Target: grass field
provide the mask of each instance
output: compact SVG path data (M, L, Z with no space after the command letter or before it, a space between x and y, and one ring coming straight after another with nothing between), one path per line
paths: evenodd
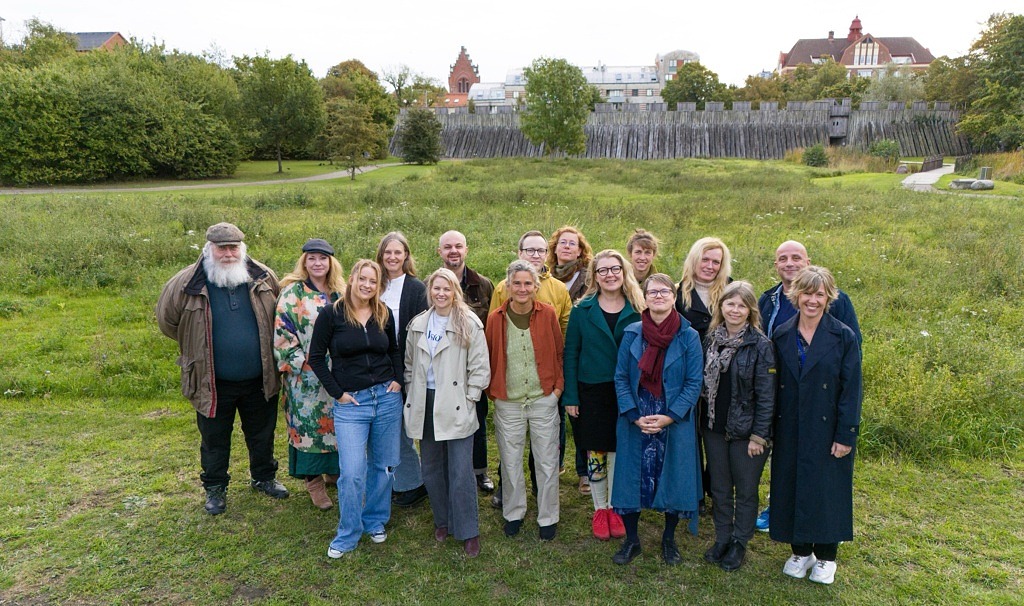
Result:
M871 177L835 176L836 184L817 180L826 173L784 163L703 160L648 162L514 160L387 168L347 181L165 193L26 195L7 197L0 221L0 427L0 473L7 485L0 498L0 603L498 603L939 603L1019 604L1024 579L1024 486L1023 309L1024 263L1020 197L995 199L910 193ZM498 279L522 231L578 224L596 248L621 248L633 227L648 227L664 241L657 265L675 276L692 241L713 234L726 240L734 255L734 277L751 280L759 291L773 284L771 257L776 244L791 237L806 243L813 261L831 268L857 308L865 338L865 405L855 490L856 541L842 547L836 585L821 588L780 575L787 549L758 534L744 569L731 575L704 564L700 556L712 539L710 519L702 519L699 538L679 536L685 563L669 570L657 560L657 518L643 517L645 554L625 570L609 563L616 546L589 538L589 500L577 494L571 472L562 479L562 520L555 544L540 544L530 515L521 538L501 537L500 516L481 499L482 556L466 562L456 544L435 545L428 507L395 512L385 545L362 544L353 557L335 563L323 556L338 516L313 509L297 480L285 479L294 497L274 503L249 491L243 445L236 439L228 513L215 519L202 513L194 412L179 395L175 345L157 332L151 310L163 281L197 257L207 225L232 220L246 232L251 254L282 274L289 270L305 237L325 237L335 245L344 266L371 254L380 235L394 228L407 233L422 271L436 268L436 237L454 227L469 235L470 266ZM285 458L283 432L279 432L278 457Z

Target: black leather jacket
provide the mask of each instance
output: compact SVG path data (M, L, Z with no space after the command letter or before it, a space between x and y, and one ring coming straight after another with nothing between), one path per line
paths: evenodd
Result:
M730 371L732 397L726 424L726 440L744 440L749 439L765 446L770 446L776 394L776 364L772 342L761 332L748 329L741 344L731 362ZM709 340L705 341L704 346L706 355ZM701 405L706 406L707 402L701 397Z

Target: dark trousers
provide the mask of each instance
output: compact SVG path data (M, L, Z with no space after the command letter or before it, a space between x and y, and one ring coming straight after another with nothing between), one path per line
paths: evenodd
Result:
M749 440L726 440L726 435L704 430L703 437L712 501L712 511L716 534L716 542L725 543L735 540L745 546L755 532L755 523L758 512L758 491L760 479L768 456L767 448L759 456L750 457L747 452Z
M252 380L239 382L216 380L216 417L210 418L197 414L197 424L201 437L200 449L202 472L200 476L204 488L215 486L227 486L230 479L228 471L234 421L237 410L248 451L250 474L254 481L274 480L278 464L273 455L274 433L276 427L278 398L276 394L269 400L264 398L262 377Z
M427 389L426 395L423 434L420 443L423 481L429 495L435 528L447 528L454 538L462 541L479 536L478 501L475 479L471 464L473 444L473 437L440 441L435 440L433 417L435 390Z
M481 395L480 399L476 404L476 411L479 423L479 429L473 434L472 444L473 448L472 457L472 462L475 474L477 475L486 473L488 468L487 451L486 420L488 409L488 399L486 395Z
M804 557L814 554L816 559L826 561L835 561L837 555L838 543L832 543L828 544L791 544L793 554Z

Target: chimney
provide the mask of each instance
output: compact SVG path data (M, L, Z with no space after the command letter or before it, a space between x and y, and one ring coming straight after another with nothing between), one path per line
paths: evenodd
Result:
M832 42L834 39L834 30L830 30L828 33L828 38L829 42Z

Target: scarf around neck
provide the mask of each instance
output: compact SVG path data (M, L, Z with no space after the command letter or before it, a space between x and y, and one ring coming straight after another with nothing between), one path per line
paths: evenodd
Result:
M736 352L743 341L748 327L744 327L735 337L729 337L727 329L724 325L719 325L707 336L709 340L705 355L704 378L704 384L703 391L706 402L710 429L715 421L715 402L718 392L721 373L728 369Z
M566 284L578 271L582 271L582 264L579 258L568 263L556 265L550 270L553 277Z
M661 398L663 393L662 376L666 351L679 330L681 323L681 317L674 309L660 325L655 323L648 309L641 314L642 336L648 346L644 351L639 361L640 377L640 385L644 387L656 398Z

